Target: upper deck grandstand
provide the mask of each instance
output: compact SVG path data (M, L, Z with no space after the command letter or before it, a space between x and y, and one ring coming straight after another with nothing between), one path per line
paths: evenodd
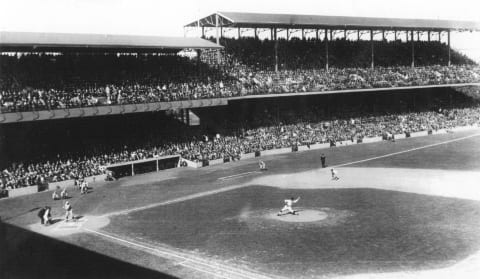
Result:
M62 114L61 110L82 107L173 102L172 101L238 97L251 95L317 92L378 88L395 88L412 86L459 85L480 82L480 69L470 58L450 48L450 31L478 31L480 26L476 22L434 21L286 15L271 15L218 13L187 25L188 28L217 28L217 45L204 40L188 38L184 41L145 37L111 36L98 36L88 39L86 35L22 34L4 32L0 34L0 72L0 109L3 115L0 121L9 122L69 117ZM9 112L50 111L61 111L56 115L18 116ZM223 37L224 30L238 28L238 36L234 38ZM187 57L177 55L184 48L198 50ZM254 30L254 36L249 38L240 35L248 29ZM259 36L261 30L270 32L270 37L261 40ZM204 106L198 102L189 102L189 107ZM157 109L146 106L145 110L166 110L160 105ZM98 114L84 111L79 114L85 116ZM371 40L361 40L367 32ZM440 41L446 33L447 41Z

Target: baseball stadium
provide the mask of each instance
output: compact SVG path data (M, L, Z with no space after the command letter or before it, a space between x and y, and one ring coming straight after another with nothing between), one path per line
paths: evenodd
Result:
M452 32L480 32L480 22L440 20L226 12L217 12L184 25L186 33L194 29L201 37L177 37L19 32L0 32L0 278L259 278L477 278L480 270L480 68L475 61L450 46Z

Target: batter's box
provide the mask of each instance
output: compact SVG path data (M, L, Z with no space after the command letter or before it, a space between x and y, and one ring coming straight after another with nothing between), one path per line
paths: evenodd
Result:
M89 220L85 218L80 218L82 219L75 219L75 221L71 221L67 222L65 221L61 221L59 225L56 226L54 230L71 230L76 229L76 230L80 229L85 222Z

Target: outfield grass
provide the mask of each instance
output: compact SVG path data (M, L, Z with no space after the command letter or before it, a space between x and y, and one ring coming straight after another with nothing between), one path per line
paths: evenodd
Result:
M302 195L301 208L326 208L351 212L346 219L334 224L322 225L322 222L302 223L290 223L268 220L263 217L266 213L278 210L282 205L282 200L290 195L291 191L267 187L255 186L132 213L126 216L115 216L105 231L152 243L159 243L228 261L232 261L273 274L293 276L303 274L307 270L313 275L332 275L368 272L400 271L438 267L453 263L477 251L480 246L479 232L480 228L480 203L451 198L445 198L382 190L362 189L297 190L296 194Z

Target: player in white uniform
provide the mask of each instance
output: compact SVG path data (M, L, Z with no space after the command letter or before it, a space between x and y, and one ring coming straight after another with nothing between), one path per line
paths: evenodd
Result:
M289 213L295 215L297 214L297 211L293 210L292 207L293 204L298 202L300 199L300 197L299 197L296 199L292 198L284 200L285 205L284 206L279 212L277 215L278 216L282 215L284 211L287 211L287 215Z
M45 225L49 225L52 224L51 213L51 209L48 205L47 207L46 205L44 215L43 214L44 223Z
M264 161L260 160L259 163L259 167L260 171L265 171L266 169L266 165Z
M69 202L70 201L66 201L64 207L64 208L66 211L65 216L66 222L70 221L71 219L72 221L74 220L73 213L73 209Z
M333 180L339 180L338 174L337 170L336 170L333 168L331 168L332 181Z

